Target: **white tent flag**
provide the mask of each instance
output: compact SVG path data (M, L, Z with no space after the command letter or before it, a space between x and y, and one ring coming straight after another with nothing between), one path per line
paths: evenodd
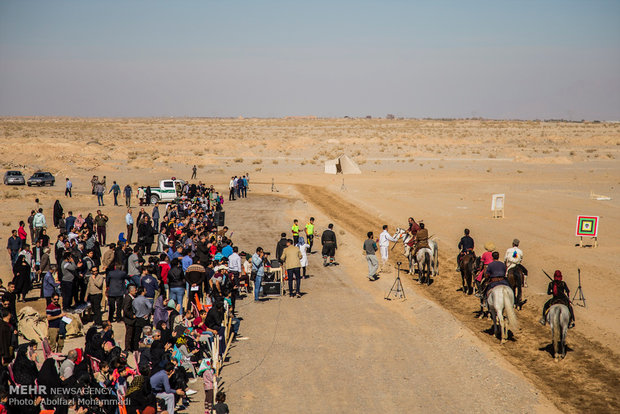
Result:
M335 159L326 161L325 164L325 173L330 174L361 174L361 171L357 164L350 158L347 155L343 155Z

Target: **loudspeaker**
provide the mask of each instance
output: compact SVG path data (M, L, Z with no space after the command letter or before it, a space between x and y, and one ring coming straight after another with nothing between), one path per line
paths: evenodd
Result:
M217 211L214 213L214 217L215 225L219 227L225 226L225 211Z
M262 283L263 293L265 296L270 295L280 295L281 291L280 282L264 282Z

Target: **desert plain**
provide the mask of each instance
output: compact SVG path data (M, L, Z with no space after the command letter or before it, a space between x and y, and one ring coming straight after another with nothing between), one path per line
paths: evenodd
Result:
M26 220L38 197L50 224L53 202L59 199L67 212L94 213L99 208L88 183L92 175L107 176L108 183L151 185L171 176L189 180L193 164L198 166L198 180L211 184L226 195L230 176L250 173L249 199L224 203L228 223L246 252L260 245L273 251L280 232L289 230L294 217L303 224L315 215L319 232L334 222L340 242L337 257L342 266L324 269L318 254L311 256L304 297L292 302L282 298L258 305L245 302L240 309L249 341L237 343L222 373L231 408L236 412L354 412L369 410L391 412L497 412L614 412L620 408L620 123L541 121L286 118L282 119L206 119L187 118L100 119L20 117L0 119L0 159L5 170L20 169L27 178L36 170L49 171L56 176L56 186L36 188L0 186L0 243L4 243L20 220ZM493 241L502 255L515 237L519 239L529 277L524 294L528 302L517 314L521 327L504 346L487 331L491 321L475 319L478 300L459 291L460 275L455 271L458 242L465 227L470 228L479 255L485 242ZM397 273L383 273L379 282L368 282L361 247L367 231L380 232L382 224L404 228L410 216L423 221L440 246L439 274L431 286L419 286L410 275L402 274L407 301L383 300ZM579 270L587 306L575 306L576 326L568 335L569 353L564 361L555 363L549 352L550 330L538 324L548 282L541 269L550 274L559 269L574 294ZM575 231L577 215L599 215L598 247L579 247ZM363 172L359 175L325 175L323 162L343 154L352 157ZM123 230L124 207L112 207L112 196L107 194L104 212L110 216L109 240ZM493 219L491 213L491 194L506 194L505 218ZM0 262L0 276L5 282L12 277L7 253ZM75 184L71 200L64 196L65 176ZM403 260L401 242L391 252L392 264ZM590 194L606 195L610 200L598 200ZM58 232L50 230L52 241Z

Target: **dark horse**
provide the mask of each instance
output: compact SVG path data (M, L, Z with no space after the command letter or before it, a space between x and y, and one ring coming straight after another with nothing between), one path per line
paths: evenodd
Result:
M518 307L520 311L527 300L522 300L522 288L524 277L528 275L527 269L523 265L519 264L507 271L507 279L510 285L513 290L515 298L515 306L519 306Z
M459 266L461 274L462 280L462 290L464 294L472 295L473 289L472 282L474 277L476 265L476 258L474 254L464 254L460 260Z

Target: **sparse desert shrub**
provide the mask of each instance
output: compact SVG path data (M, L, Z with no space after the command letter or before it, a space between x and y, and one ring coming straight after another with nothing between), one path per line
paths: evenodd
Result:
M257 165L262 164L263 160L262 162L262 159L256 159L252 161L253 166L254 165Z
M488 158L492 158L492 159L496 158L496 155L492 153L489 153L488 156Z
M234 162L238 163L242 163L243 162L243 158L236 158L235 157Z
M272 164L276 165L280 162L279 161L274 159L272 162Z

